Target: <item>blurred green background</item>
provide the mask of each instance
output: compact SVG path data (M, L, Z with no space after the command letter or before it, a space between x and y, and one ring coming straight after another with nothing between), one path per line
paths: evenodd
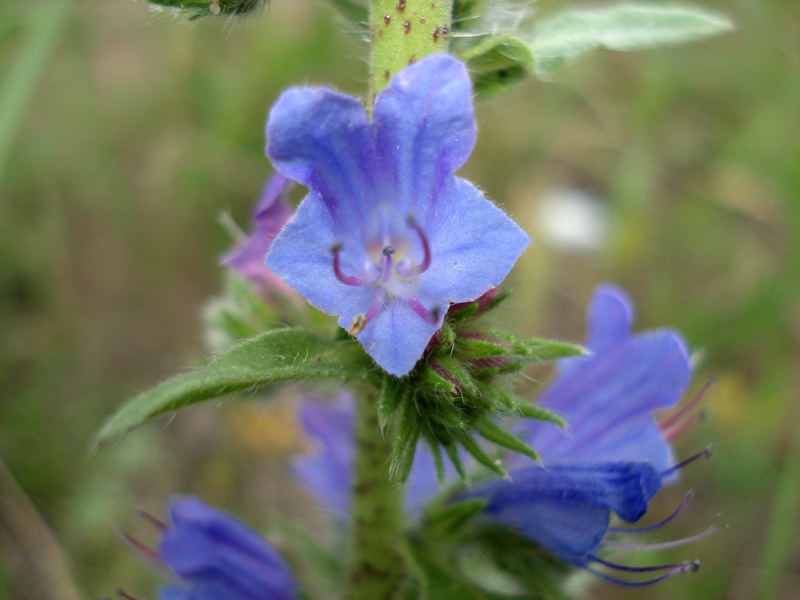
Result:
M217 259L230 243L216 221L223 210L243 224L271 167L263 154L265 115L282 88L292 84L323 83L357 95L365 91L366 46L347 34L323 0L275 0L266 14L243 20L212 19L187 25L130 0L0 1L0 599L98 599L122 586L140 599L153 598L157 578L121 541L119 529L152 544L157 536L135 513L140 507L160 516L170 493L196 493L260 527L280 516L324 528L325 517L289 478L285 459L302 446L287 402L265 411L256 402L210 403L138 429L114 448L90 455L90 437L123 400L206 356L201 321L202 305L223 286ZM511 278L517 292L505 307L506 324L531 333L582 340L584 305L596 283L610 279L625 286L637 301L639 328L667 325L682 329L699 358L692 391L714 374L718 382L706 399L707 419L678 442L682 456L714 443L714 458L687 469L680 483L658 496L653 513L666 515L692 487L696 498L663 536L693 535L720 513L731 528L679 551L679 558L701 557L703 570L641 591L597 584L590 598L797 599L800 587L800 278L800 4L795 0L705 0L734 18L738 32L700 44L636 54L599 53L567 69L554 84L529 81L511 94L479 105L479 145L462 173L508 209L536 239ZM584 233L578 241L564 234L563 222L579 226L589 214ZM534 8L545 15L566 3L542 0Z

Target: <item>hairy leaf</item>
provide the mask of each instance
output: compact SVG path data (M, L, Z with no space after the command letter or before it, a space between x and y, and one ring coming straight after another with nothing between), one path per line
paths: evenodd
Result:
M664 5L627 4L597 9L570 9L537 25L530 40L530 46L536 59L535 72L538 77L546 79L563 67L589 52L599 48L623 51L640 50L666 45L676 45L700 40L732 30L733 24L725 17L696 8Z
M372 365L355 342L335 342L300 329L283 329L271 331L238 343L205 366L175 377L136 397L121 408L102 428L95 440L96 446L122 435L152 417L203 401L240 391L254 392L273 384L290 380L333 379L345 381L365 378Z

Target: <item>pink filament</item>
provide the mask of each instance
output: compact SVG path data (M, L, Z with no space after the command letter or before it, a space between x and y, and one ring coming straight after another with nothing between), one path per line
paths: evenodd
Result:
M619 549L636 550L658 550L671 548L683 545L697 541L719 531L726 529L728 525L720 526L716 525L720 515L718 515L709 527L709 528L702 532L693 536L667 542L645 543L640 543L622 542L611 540L603 540L601 543L605 546Z

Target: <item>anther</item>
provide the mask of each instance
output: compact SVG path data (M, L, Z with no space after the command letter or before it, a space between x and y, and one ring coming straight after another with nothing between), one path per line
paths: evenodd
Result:
M381 278L383 283L387 283L391 278L393 267L393 254L396 252L395 247L390 245L385 247L382 252L383 256L384 256L383 261L382 275Z
M358 335L363 330L367 323L366 315L362 314L357 314L352 320L348 329L349 335L354 336Z
M673 473L674 472L681 469L686 466L703 457L710 457L712 454L712 446L708 445L706 449L682 461L676 465L666 470L661 473L662 478Z
M687 415L702 399L715 382L715 378L710 378L689 402L675 413L661 422L659 424L659 428L662 430L672 427Z

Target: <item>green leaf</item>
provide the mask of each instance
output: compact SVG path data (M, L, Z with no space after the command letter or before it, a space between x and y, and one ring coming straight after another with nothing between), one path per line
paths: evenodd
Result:
M152 417L203 401L239 391L253 392L273 384L292 380L333 379L343 381L363 379L373 367L356 342L335 342L300 329L282 329L268 332L241 342L203 367L175 377L136 397L124 406L105 424L96 437L95 447L127 432Z
M504 34L489 37L480 43L459 53L459 57L466 62L472 73L474 92L481 98L494 96L504 93L520 82L528 72L534 69L534 57L528 44L520 38L510 34Z
M454 0L453 7L453 24L456 29L470 28L471 21L481 16L486 11L492 0Z
M667 45L676 45L700 40L733 30L733 25L727 18L701 9L685 7L627 4L598 9L570 9L535 26L529 45L536 59L535 72L538 77L547 79L564 66L593 50L603 48L620 51L640 50Z

